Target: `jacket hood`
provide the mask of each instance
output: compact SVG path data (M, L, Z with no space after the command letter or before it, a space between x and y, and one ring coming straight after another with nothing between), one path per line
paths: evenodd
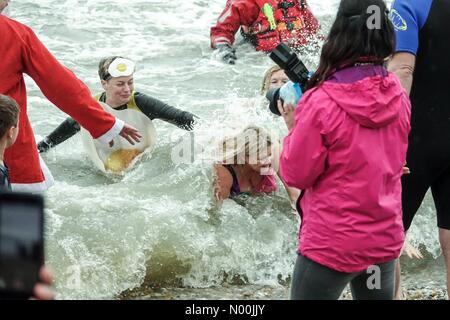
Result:
M390 73L387 77L379 75L368 77L353 83L335 83L327 81L322 85L322 88L330 98L352 118L364 127L375 128L383 127L391 123L397 119L402 104L400 103L403 95L403 90L398 80L394 74Z

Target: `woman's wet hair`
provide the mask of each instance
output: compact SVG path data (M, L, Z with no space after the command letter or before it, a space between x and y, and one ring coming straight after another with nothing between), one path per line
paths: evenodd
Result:
M312 88L321 84L333 73L337 70L346 67L351 66L359 62L369 62L382 65L386 59L394 53L395 47L395 34L394 27L388 16L388 10L384 1L380 0L342 0L339 7L337 15L322 49L320 61L318 69L309 81L308 88ZM379 17L375 16L380 13Z
M108 69L111 64L115 59L120 58L125 58L121 56L110 56L112 57L107 57L100 60L98 68L98 74L100 78L100 80L104 80L106 81L110 79L112 77L111 76L108 71Z
M272 78L273 74L283 69L277 65L274 65L266 71L264 75L262 84L261 89L261 94L264 95L269 89L271 81L271 76Z
M219 145L219 153L218 158L219 162L227 164L245 164L249 158L254 161L268 156L272 146L275 143L273 138L268 131L261 127L252 125L247 127L235 135L222 140Z

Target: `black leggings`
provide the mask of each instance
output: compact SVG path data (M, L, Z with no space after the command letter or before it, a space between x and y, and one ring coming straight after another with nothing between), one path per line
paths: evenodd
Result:
M353 299L358 300L393 300L394 296L395 270L395 260L379 265L380 275L379 283L372 281L377 273L371 270L354 273L347 273L339 272L319 264L299 254L297 258L291 285L291 300L337 300L340 296L348 283L350 283ZM376 288L371 289L369 286L374 284Z

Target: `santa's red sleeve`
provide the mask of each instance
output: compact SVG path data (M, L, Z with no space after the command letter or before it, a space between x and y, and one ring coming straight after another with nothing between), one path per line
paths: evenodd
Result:
M123 121L117 119L104 111L101 107L91 96L89 89L69 70L59 63L40 41L30 28L16 21L0 15L0 56L3 62L2 73L0 77L0 93L12 97L18 104L20 109L19 126L19 132L16 142L10 147L6 149L4 160L8 166L13 190L28 191L36 192L44 190L53 184L51 174L38 153L32 128L27 115L27 100L25 83L23 74L27 73L33 78L47 98L62 110L70 115L90 132L94 138L106 143L118 134L123 127Z
M30 28L25 27L29 31L23 34L22 41L22 50L23 72L29 75L34 80L48 100L73 118L84 128L91 133L94 139L98 139L105 143L109 141L120 132L123 126L123 122L106 112L92 96L91 92L85 84L75 76L75 74L56 60L56 59L41 42Z

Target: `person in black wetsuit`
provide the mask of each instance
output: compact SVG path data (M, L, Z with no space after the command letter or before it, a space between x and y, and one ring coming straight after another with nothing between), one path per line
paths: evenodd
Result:
M105 103L116 110L133 109L140 111L152 120L155 119L160 119L173 124L185 130L192 130L194 125L195 117L192 113L175 108L159 100L142 93L134 91L134 82L133 75L135 68L134 63L130 60L117 56L113 56L101 60L99 64L99 68L98 72L104 92L94 96L99 101ZM76 121L69 117L44 139L38 143L38 149L40 153L44 152L68 139L80 131L80 126Z
M405 231L410 228L412 221L422 202L427 191L431 188L437 215L437 223L439 230L439 238L447 270L447 291L450 291L450 91L448 87L448 75L450 71L450 44L447 33L450 27L450 2L434 0L397 0L392 4L391 19L396 29L397 37L397 52L390 63L389 68L399 76L403 86L410 95L412 104L411 129L407 158L407 165L410 169L410 175L402 176L402 190L403 220ZM397 298L401 294L397 290Z

